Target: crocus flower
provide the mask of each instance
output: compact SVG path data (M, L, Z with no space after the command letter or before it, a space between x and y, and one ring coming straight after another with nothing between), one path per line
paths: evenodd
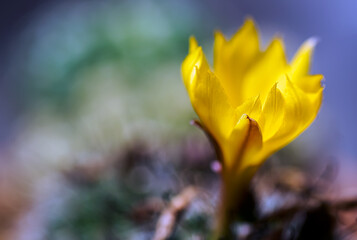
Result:
M200 119L198 123L215 143L217 153L221 161L223 182L228 200L224 200L226 205L234 205L242 188L247 185L257 169L271 154L283 147L293 140L309 126L315 118L321 105L323 89L321 85L322 75L309 75L311 57L316 41L312 39L307 40L300 48L290 63L286 59L283 42L278 38L274 38L264 52L260 50L258 33L253 21L249 18L235 35L227 41L221 32L215 33L213 69L211 69L201 48L192 36L189 42L189 53L182 65L182 76L194 109Z

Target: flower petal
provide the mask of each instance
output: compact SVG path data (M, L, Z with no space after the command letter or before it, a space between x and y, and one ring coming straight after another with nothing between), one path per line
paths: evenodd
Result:
M257 96L246 101L244 103L237 107L235 111L237 116L242 116L243 114L247 114L249 117L254 119L258 119L261 113L262 107L262 106L259 94L258 96Z
M264 143L278 132L282 123L283 119L284 100L283 95L278 88L276 82L270 90L262 108L262 112L258 121L258 122L261 127Z
M228 137L236 121L235 118L234 110L229 103L227 96L218 79L213 73L208 70L204 69L200 69L196 67L195 73L197 78L193 83L191 87L190 96L192 104L196 112L204 125L212 134L215 137L219 144Z
M320 91L322 87L321 84L322 79L323 81L323 75L319 74L315 75L309 75L302 77L299 79L293 82L295 84L302 90L305 92L310 93L316 93Z
M219 144L230 135L230 133L237 121L235 117L234 110L229 103L226 93L217 77L210 71L208 63L202 51L201 47L197 47L197 42L191 37L190 44L190 52L182 64L182 73L185 85L191 100L191 102L204 127L209 131Z
M311 58L313 53L314 47L315 47L317 43L317 39L315 38L311 38L306 41L305 41L297 52L292 61L291 66L291 73L292 81L295 82L294 80L306 75L309 73L310 67Z
M262 148L262 136L257 122L246 114L243 114L233 129L230 136L227 141L223 146L222 150L225 161L225 166L227 166L228 171L236 172L240 169L242 164L246 165L245 161L249 161L250 157L257 152Z
M193 53L197 48L199 48L197 41L194 36L191 36L189 39L189 53Z
M252 19L247 19L241 29L233 36L231 40L226 41L222 33L218 32L215 34L214 51L214 70L218 78L222 80L222 84L230 98L233 106L238 106L242 101L242 93L240 92L241 86L241 79L248 68L259 53L259 43L258 34Z
M284 74L288 68L286 57L284 51L284 47L282 42L279 38L275 38L271 43L265 52L260 55L260 56L247 72L243 79L242 94L245 100L260 94L263 100L268 94L270 89Z
M208 70L209 66L201 47L198 46L197 42L194 37L191 37L189 43L190 44L189 49L189 53L188 55L183 62L181 68L183 80L187 90L190 94L190 91L192 84L196 78L195 71L195 67Z
M278 86L284 98L284 105L282 109L283 113L280 113L283 117L280 128L274 135L264 141L264 145L265 150L268 155L277 150L283 147L289 143L305 130L311 123L315 119L321 104L322 98L322 87L318 92L314 93L307 93L302 90L291 82L287 76L284 81L279 82Z

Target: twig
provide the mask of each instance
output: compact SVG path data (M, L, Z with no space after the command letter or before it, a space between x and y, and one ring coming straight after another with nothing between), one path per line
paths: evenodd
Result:
M195 187L189 186L184 189L181 193L173 198L167 208L161 214L157 223L155 232L153 240L164 240L169 238L172 233L174 229L177 218L180 213L185 210L192 201L197 195L198 191Z

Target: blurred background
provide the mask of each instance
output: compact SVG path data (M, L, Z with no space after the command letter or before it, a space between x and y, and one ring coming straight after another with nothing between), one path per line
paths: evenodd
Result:
M272 0L241 1L157 0L108 0L100 1L19 0L1 3L0 14L0 239L147 239L156 223L140 224L137 216L128 221L127 203L136 203L148 196L170 196L186 184L207 184L211 178L210 163L214 156L204 134L188 124L195 116L181 80L180 65L187 52L189 35L195 35L207 54L212 57L213 32L219 29L228 37L239 28L248 15L254 18L260 30L260 36L264 47L275 34L283 36L289 60L303 41L314 35L320 40L315 52L312 72L324 74L326 88L322 107L318 117L310 128L276 157L311 164L315 162L336 162L339 170L339 180L348 190L353 192L354 173L357 162L357 128L355 124L357 116L357 83L356 79L357 27L356 15L357 3L352 0L340 1L306 0L294 1ZM116 209L118 215L105 215ZM110 205L109 209L98 207ZM199 218L196 224L203 224Z

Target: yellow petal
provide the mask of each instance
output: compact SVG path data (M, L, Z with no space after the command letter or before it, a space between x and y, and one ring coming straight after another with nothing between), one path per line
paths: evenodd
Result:
M255 59L259 53L259 43L258 34L252 19L247 19L241 29L233 36L231 40L226 41L222 33L218 32L215 34L214 51L214 70L218 78L222 80L222 84L232 102L233 107L242 104L242 95L241 90L242 78L247 69Z
M189 53L188 55L183 62L181 67L182 75L185 86L189 93L191 88L192 84L197 77L195 74L195 67L199 68L200 69L204 69L207 71L209 70L209 66L201 47L198 46L196 40L192 37L191 37L189 42L190 44Z
M222 139L228 136L235 123L234 112L230 105L224 90L216 76L209 70L209 66L201 48L197 46L197 42L192 37L190 40L190 52L182 64L182 73L184 82L191 100L191 102L202 123L210 132L214 136L218 142Z
M317 39L315 38L311 38L306 41L305 41L297 52L291 63L291 73L292 81L295 82L294 80L306 75L309 73L310 67L311 58L313 53L314 47L315 47L317 43Z
M246 101L244 103L237 107L235 111L237 116L242 116L243 114L247 114L250 118L254 119L258 119L261 113L262 107L262 106L259 94L258 96L257 96Z
M196 66L196 71L195 73L197 77L196 81L194 81L189 94L191 99L192 104L196 112L204 125L212 134L215 137L219 144L222 142L222 139L226 139L230 133L235 123L235 116L233 108L230 105L225 92L220 83L217 77L211 72L204 69L198 69Z
M321 104L322 98L322 87L318 92L314 93L307 93L302 90L295 85L286 77L284 81L279 82L278 87L281 92L284 99L284 102L281 115L283 116L281 123L280 129L271 137L264 142L266 154L270 154L275 151L283 147L289 143L305 130L311 123L315 119Z
M311 93L315 93L320 91L322 87L321 84L322 78L323 80L323 75L319 74L315 75L310 75L304 76L299 79L294 81L294 85L295 83L299 88L305 92Z
M260 94L263 100L269 92L269 90L284 74L288 67L284 51L284 47L282 42L279 38L275 38L264 53L262 53L255 63L251 67L248 71L243 79L242 94L245 99L259 95Z
M189 39L189 53L192 53L199 47L196 39L194 38L196 37L191 36Z
M244 162L249 161L250 157L262 148L262 136L257 122L246 114L243 114L233 129L227 141L223 146L223 154L225 161L224 163L228 170L236 173L240 168L242 164L247 164Z
M283 120L284 99L281 92L275 83L269 92L264 103L260 117L258 122L261 127L264 142L271 138L279 130Z

